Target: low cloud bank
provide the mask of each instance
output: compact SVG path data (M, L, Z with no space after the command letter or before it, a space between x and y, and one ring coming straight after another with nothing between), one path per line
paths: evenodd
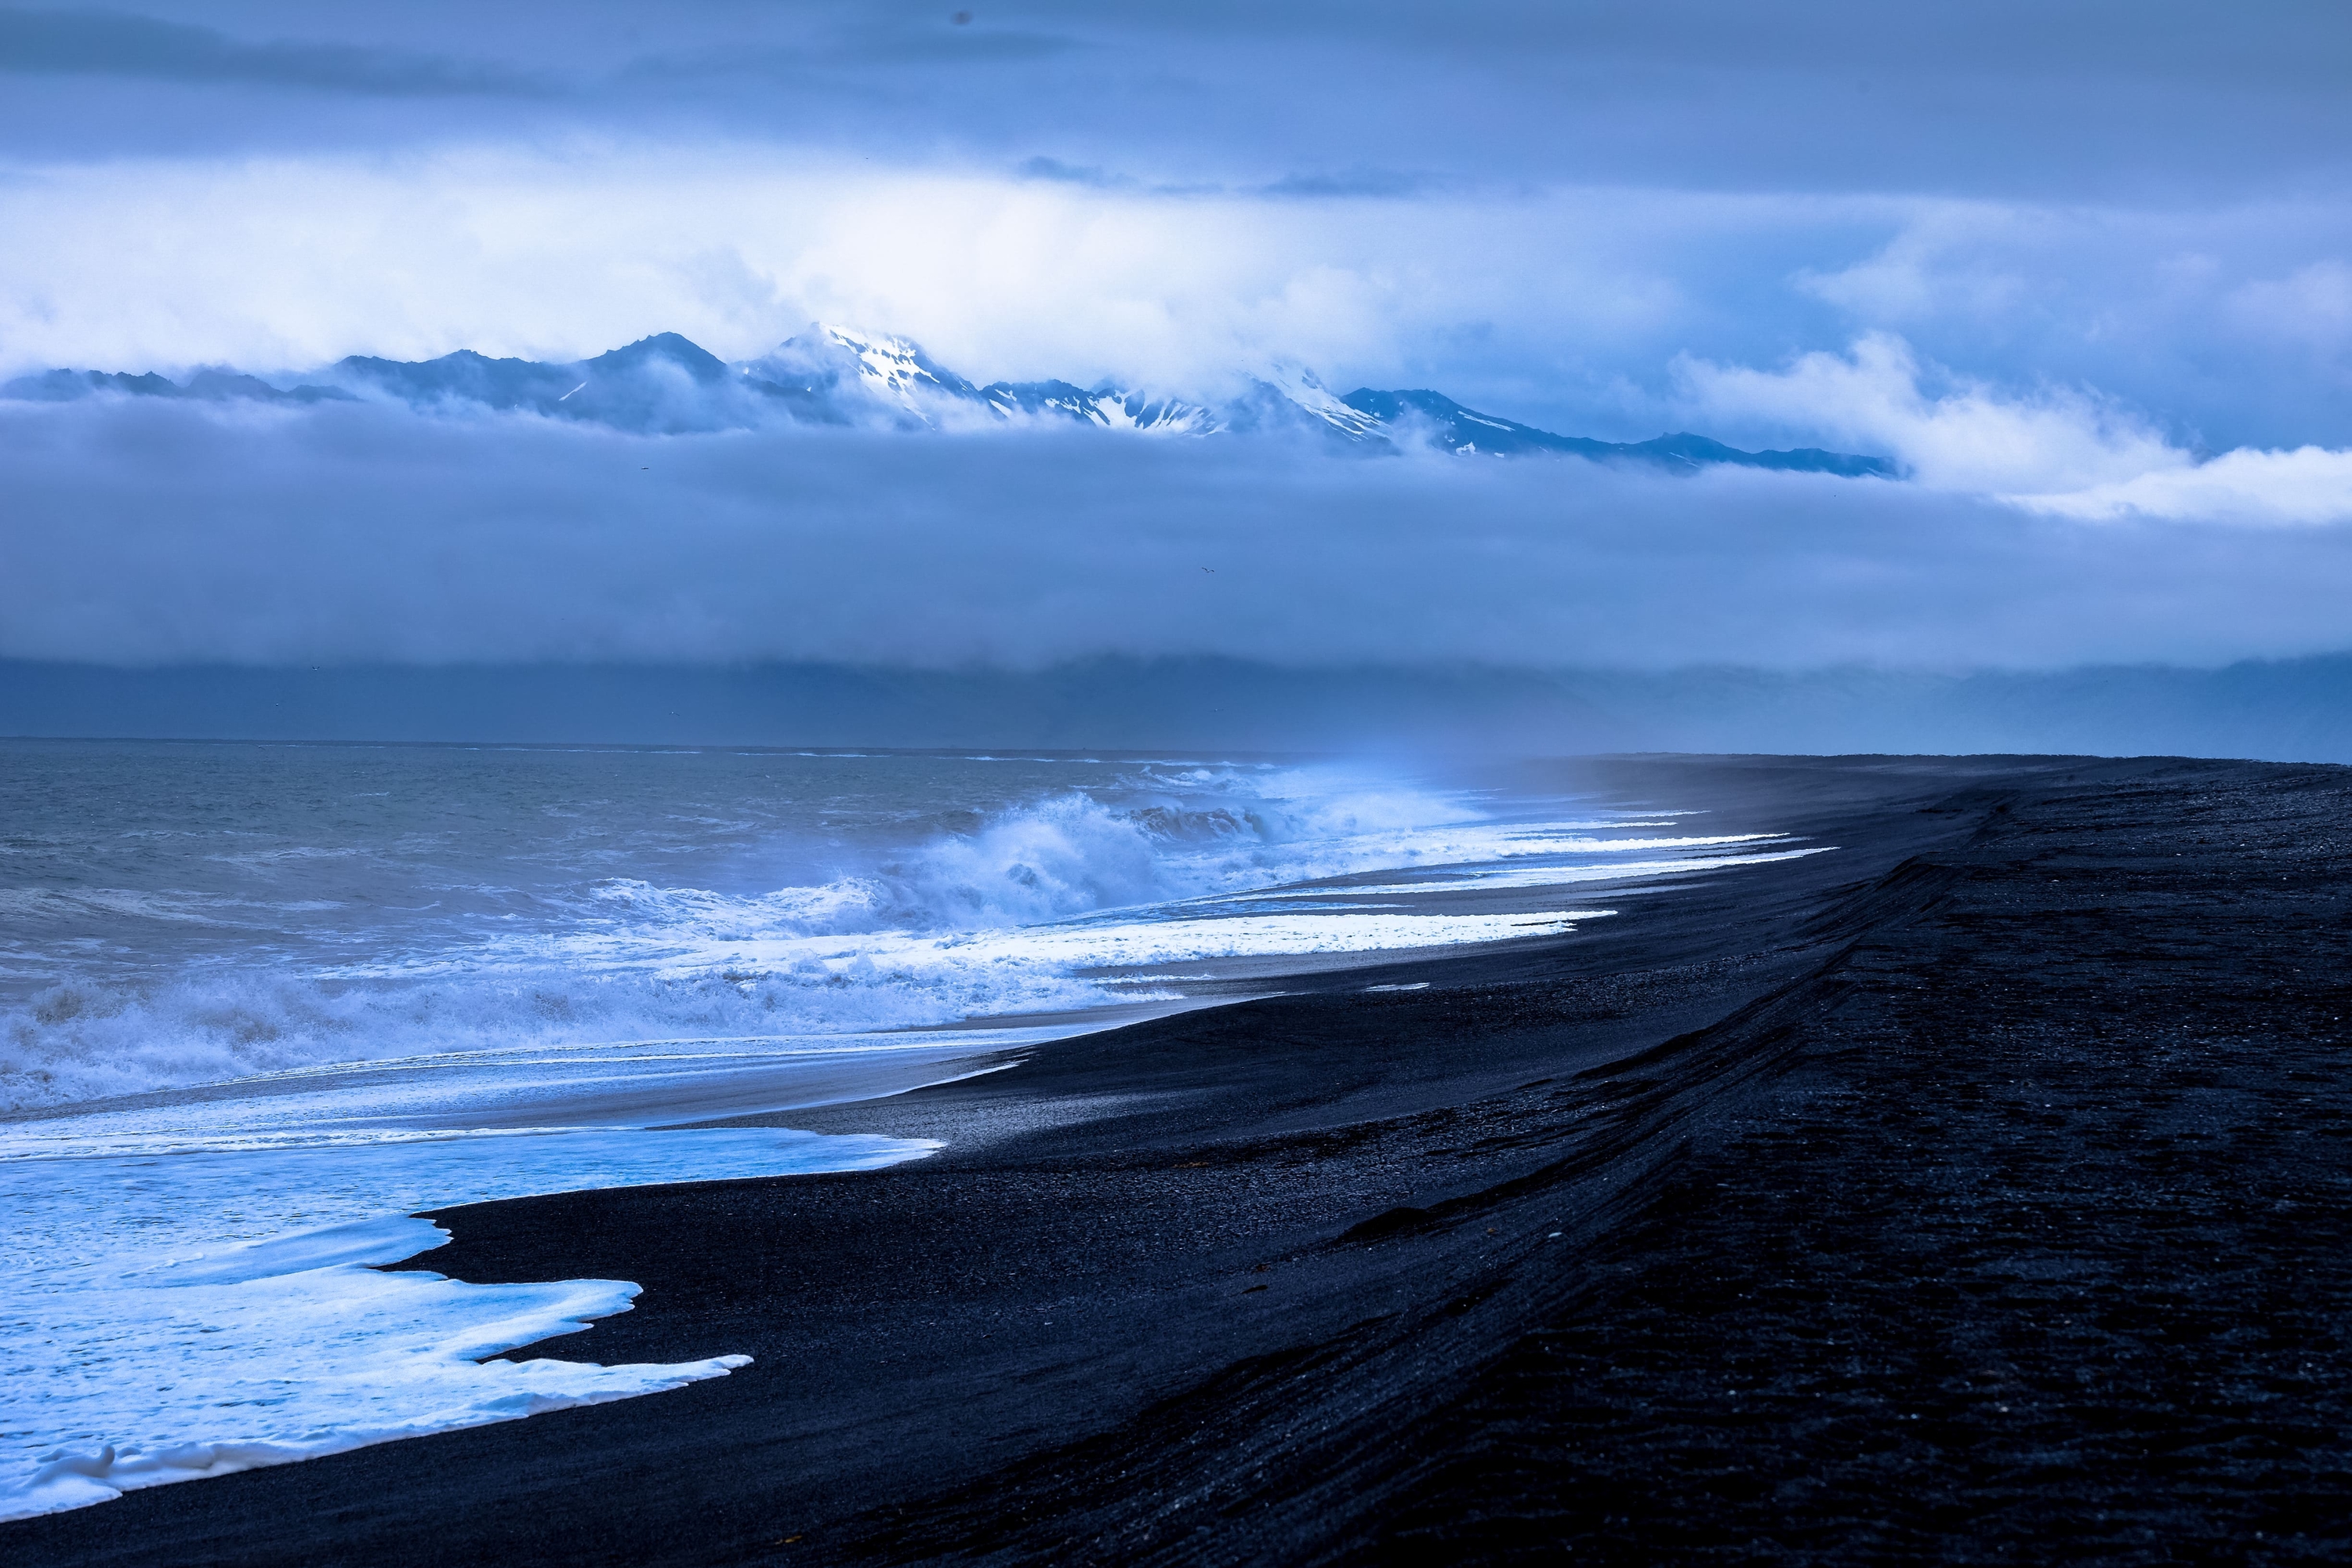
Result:
M1739 470L1667 478L1570 461L1475 462L1439 455L1334 460L1273 441L1150 443L1080 431L922 438L808 429L640 438L522 417L429 420L358 405L286 412L100 400L0 409L0 658L142 664L834 661L900 668L1033 669L1077 658L1225 657L1297 667L1462 661L1518 668L1870 666L1951 669L2292 657L2342 648L2352 587L2352 528L2245 529L2219 515L2087 521L1924 486Z
M1294 668L1227 659L1093 659L1033 671L923 671L824 664L667 667L591 665L130 668L0 661L0 736L578 745L1108 750L1530 755L1627 752L2176 754L2352 763L2352 655L2200 669L2143 666L1958 675L1861 669L1509 670L1473 666Z

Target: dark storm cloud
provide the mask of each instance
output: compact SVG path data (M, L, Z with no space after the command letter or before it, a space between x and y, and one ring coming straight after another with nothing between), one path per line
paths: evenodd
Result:
M1045 156L1032 156L1015 165L1013 174L1022 180L1078 186L1108 193L1131 193L1180 197L1249 196L1277 200L1393 200L1434 194L1459 186L1460 183L1427 174L1380 169L1356 169L1335 173L1302 173L1252 185L1236 186L1209 183L1149 184L1139 177L1094 165L1077 165Z
M2081 3L1896 7L1850 0L1769 7L1722 0L1594 4L1328 5L1118 8L1046 1L976 7L964 26L948 5L679 4L654 16L621 0L497 7L425 2L387 12L226 1L189 17L72 9L34 13L64 41L43 46L75 67L213 84L203 104L120 95L81 116L36 92L0 109L0 134L42 149L269 145L455 136L525 122L487 102L462 117L397 121L369 111L306 119L249 89L286 79L365 96L561 80L577 89L541 110L537 128L659 135L688 125L750 136L1012 162L1033 156L1165 183L1251 186L1366 169L1417 170L1450 181L1610 183L1727 189L1912 192L2065 199L2209 197L2341 181L2352 153L2352 10L2327 5Z
M217 31L124 13L0 9L0 72L23 75L106 76L175 82L289 88L375 96L544 95L552 89L545 79L513 68L434 54L331 43L240 41Z
M1269 197L1314 199L1401 198L1433 193L1456 183L1431 174L1381 169L1356 169L1342 172L1291 174L1255 188L1256 193Z
M1016 167L1016 174L1023 179L1077 185L1100 190L1129 190L1140 188L1142 182L1133 175L1118 174L1095 165L1076 165L1041 155L1023 160Z
M0 489L12 499L0 552L0 657L126 663L587 660L695 663L806 658L904 667L1031 668L1083 658L1223 656L1297 667L1462 662L1528 668L1698 665L2050 668L2095 660L2210 662L2335 647L2352 593L2352 530L2074 521L1891 483L1727 472L1675 480L1559 462L1327 458L1266 441L1150 441L1081 432L958 438L798 431L642 439L515 418L446 422L351 405L295 416L227 416L171 405L89 403L0 411Z

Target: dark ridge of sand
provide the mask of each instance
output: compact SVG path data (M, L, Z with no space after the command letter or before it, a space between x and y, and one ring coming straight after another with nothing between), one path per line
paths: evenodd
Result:
M750 1352L756 1365L687 1390L153 1491L0 1531L11 1560L39 1563L1373 1563L1551 1561L2344 1561L2352 1538L2352 771L2219 762L1738 760L1596 764L1593 780L1654 800L1706 793L1844 847L1612 903L1625 912L1559 942L1299 981L1303 994L1180 1016L1035 1050L1017 1069L888 1100L773 1119L790 1125L943 1136L942 1155L883 1173L589 1193L447 1211L457 1241L421 1262L470 1280L623 1277L646 1285L638 1310L529 1352L625 1362Z

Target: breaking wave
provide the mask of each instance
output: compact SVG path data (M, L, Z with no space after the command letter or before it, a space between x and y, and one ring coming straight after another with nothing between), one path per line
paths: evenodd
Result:
M1087 975L1137 947L1121 931L1184 917L1183 900L1349 875L1621 846L1591 834L1601 823L1496 824L1465 799L1324 771L1161 767L1124 773L1116 787L1065 790L966 817L821 881L747 895L617 877L547 890L527 910L456 916L359 943L357 916L328 900L291 898L271 908L205 893L58 894L135 924L231 926L247 940L238 955L128 977L84 971L32 992L0 1014L0 1105L20 1109L341 1062L509 1045L838 1033L1088 1007L1151 994ZM326 927L301 960L257 964L244 956L275 921L291 945L308 922ZM1089 928L1045 944L971 941L972 936L1076 921ZM1234 952L1234 926L1222 939L1185 937L1202 951Z

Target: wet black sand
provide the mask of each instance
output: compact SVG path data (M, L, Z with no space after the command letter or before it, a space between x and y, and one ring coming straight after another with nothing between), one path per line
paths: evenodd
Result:
M449 1211L456 1243L421 1261L477 1281L603 1275L643 1282L639 1310L549 1349L612 1362L751 1352L754 1367L679 1392L154 1491L0 1531L11 1563L1223 1562L2347 1560L2352 1539L2352 771L2238 763L2015 760L1956 763L1628 763L1604 776L1633 795L1706 793L1843 847L1664 894L1610 900L1625 912L1557 943L1325 979L1321 990L1180 1016L1042 1049L1014 1070L892 1100L778 1119L793 1125L943 1136L942 1155L890 1172L578 1194Z

